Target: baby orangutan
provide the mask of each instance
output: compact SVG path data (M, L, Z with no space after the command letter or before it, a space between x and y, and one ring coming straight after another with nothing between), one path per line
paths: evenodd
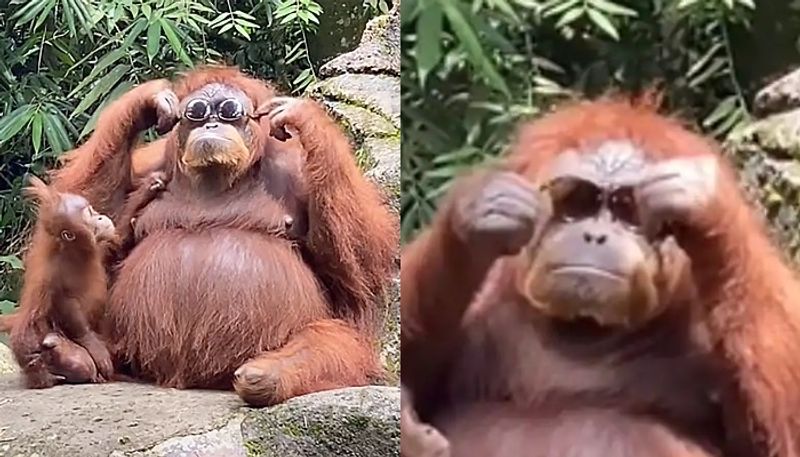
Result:
M36 177L32 178L25 194L39 203L38 217L27 262L19 313L4 317L0 329L10 330L12 349L24 375L26 386L33 388L49 387L59 382L99 382L110 379L113 373L112 357L98 332L98 327L107 299L107 263L128 241L131 236L130 222L140 209L155 198L164 187L164 177L160 172L149 175L130 198L119 219L121 230L117 231L110 218L95 211L85 198L74 194L57 192Z

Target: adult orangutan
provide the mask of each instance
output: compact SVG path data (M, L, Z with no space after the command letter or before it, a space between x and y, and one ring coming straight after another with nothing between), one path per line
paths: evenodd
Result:
M119 373L177 388L233 388L251 405L268 405L305 393L346 386L364 385L381 372L375 348L381 299L392 267L397 235L395 219L383 206L378 190L360 174L347 139L320 106L309 100L277 97L270 87L231 68L207 68L188 73L173 85L162 79L135 87L104 110L90 139L67 157L65 165L53 174L53 184L58 190L85 196L97 211L116 216L132 187L131 153L140 132L154 125L161 133L170 131L164 143L163 167L169 177L165 189L136 219L134 247L114 270L103 328ZM292 240L285 235L291 227Z
M524 127L509 156L501 166L462 178L442 205L433 224L405 249L402 258L402 322L403 384L412 391L421 419L438 428L449 441L453 457L574 457L797 456L800 452L800 285L769 240L759 216L747 206L733 172L714 145L641 104L606 100L569 106Z

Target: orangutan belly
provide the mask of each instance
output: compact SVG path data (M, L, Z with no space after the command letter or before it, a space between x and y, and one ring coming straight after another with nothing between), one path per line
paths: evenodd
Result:
M582 457L715 457L718 453L696 443L657 421L643 416L635 416L608 409L573 409L551 414L521 413L508 405L498 403L467 406L457 412L437 419L434 425L449 439L453 457L554 457L559 456Z
M141 241L124 262L112 287L107 314L111 342L118 351L119 359L127 365L134 376L175 387L229 387L234 370L255 354L280 347L292 332L308 323L328 316L328 307L313 273L286 241L249 232L226 229L215 229L200 233L190 233L178 230L155 233Z

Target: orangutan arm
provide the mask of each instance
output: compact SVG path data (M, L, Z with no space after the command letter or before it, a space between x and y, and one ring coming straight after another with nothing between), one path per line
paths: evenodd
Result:
M177 99L171 90L169 82L165 80L155 80L140 85L120 97L103 110L93 133L85 143L65 156L65 165L53 174L53 183L57 190L82 195L87 198L96 210L113 218L119 211L131 186L131 151L140 132L156 124L159 132L169 131L177 119Z
M465 311L483 285L488 272L499 257L518 252L530 239L541 211L539 194L529 182L514 173L502 171L484 171L460 179L441 206L431 227L404 249L402 257L401 280L401 313L403 368L402 372L403 380L417 395L424 396L421 384L435 383L438 371L445 365L458 341L459 330Z
M693 274L701 302L708 313L708 325L712 338L713 350L726 370L730 384L723 387L722 404L729 445L732 449L745 450L743 455L788 457L800 454L800 373L800 285L768 238L762 223L745 202L737 185L734 173L725 166L712 174L713 169L707 166L695 167L688 162L675 161L668 165L671 177L654 181L644 194L644 202L657 201L660 210L667 210L683 221L676 227L678 241L691 258Z
M383 299L393 266L398 240L397 221L383 204L378 189L363 176L355 161L351 146L341 130L319 105L309 100L279 98L271 115L273 132L279 131L285 126L297 131L299 139L307 154L305 176L308 188L309 231L307 245L315 271L327 288L339 318L354 322L360 329L372 331L378 319L376 303Z

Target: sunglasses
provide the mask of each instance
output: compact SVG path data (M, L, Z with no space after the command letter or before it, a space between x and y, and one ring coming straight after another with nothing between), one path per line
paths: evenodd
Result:
M584 179L570 176L556 178L542 186L542 190L548 193L551 197L554 217L564 221L571 221L595 217L604 209L608 210L613 218L632 228L641 228L641 223L633 186L602 187L595 183Z
M246 113L243 104L238 100L233 98L223 100L214 107L211 102L205 99L199 98L187 103L184 113L184 117L193 122L202 122L207 120L214 115L220 120L226 122L235 122L245 117Z

